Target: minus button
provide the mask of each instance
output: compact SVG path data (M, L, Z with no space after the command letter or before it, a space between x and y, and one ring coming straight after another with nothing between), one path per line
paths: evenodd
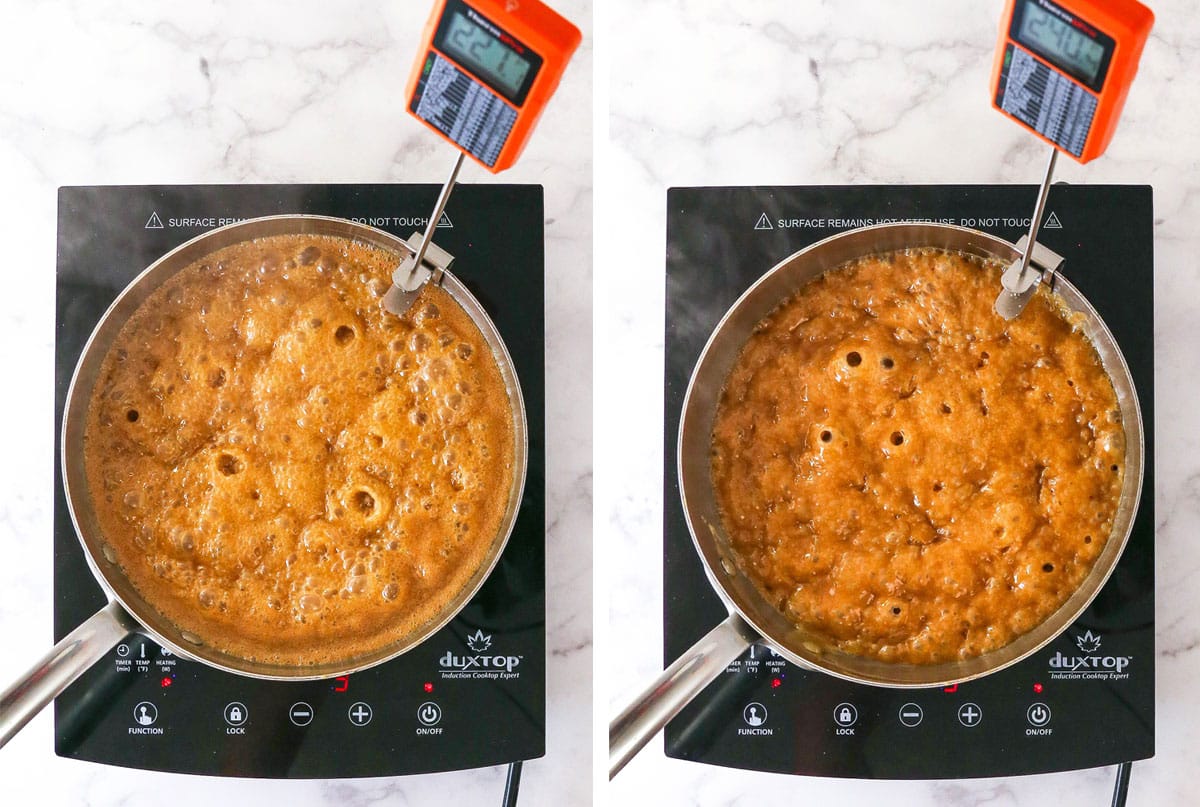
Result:
M289 717L292 723L297 726L306 726L312 721L314 714L313 708L308 704L304 702L297 702L290 707L289 713Z
M923 711L921 707L914 703L906 703L899 709L899 718L901 723L907 727L916 727L923 721Z

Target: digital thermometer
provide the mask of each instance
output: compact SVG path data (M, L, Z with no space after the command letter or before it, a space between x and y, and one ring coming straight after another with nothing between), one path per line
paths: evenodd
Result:
M1007 0L1001 22L992 78L992 106L1052 146L1027 236L1016 245L1023 255L1003 274L1003 287L994 309L1007 320L1019 315L1035 291L1041 275L1029 266L1035 244L1059 150L1084 164L1103 154L1111 141L1154 20L1153 12L1135 0ZM1047 268L1046 277L1051 277L1058 262Z
M1135 0L1008 0L1002 19L992 78L994 107L1083 164L1104 153L1114 133L1154 19L1152 11Z
M425 282L439 283L453 257L430 244L466 155L494 174L514 165L582 39L579 29L538 0L435 0L406 90L407 111L459 150L456 162L440 193L422 236L414 233L406 243L414 253L393 272L393 284L383 299L385 309L400 316L409 308ZM427 254L433 255L430 267L425 264Z
M513 165L523 150L536 123L557 86L569 60L580 43L582 34L574 25L537 0L437 0L424 30L422 44L406 89L409 112L494 174Z

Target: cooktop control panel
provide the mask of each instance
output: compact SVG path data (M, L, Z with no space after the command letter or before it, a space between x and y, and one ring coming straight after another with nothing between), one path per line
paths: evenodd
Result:
M1086 768L1149 755L1144 744L1154 736L1138 707L1143 691L1152 690L1153 665L1127 651L1141 643L1127 634L1072 629L1030 660L985 679L942 689L898 690L859 686L795 667L761 644L744 653L704 694L703 706L672 724L667 751L673 756L753 769L852 777L921 778L1021 774L1043 769L1044 759L1059 768ZM1103 726L1097 724L1096 714L1105 715Z
M142 636L129 636L56 700L55 749L60 756L154 770L251 777L322 778L398 775L495 765L542 756L545 747L543 198L541 187L524 185L459 185L436 231L435 242L456 257L452 270L483 304L506 342L523 389L529 427L528 469L524 496L509 543L486 583L456 618L416 648L383 665L342 678L307 682L272 682L234 675L174 656ZM207 230L245 218L284 213L312 213L350 218L404 237L422 229L440 187L432 185L233 185L229 186L66 187L59 193L56 359L56 421L60 424L67 386L83 345L103 312L123 287L161 255ZM54 572L56 637L60 638L104 604L105 598L88 569L69 516L56 461Z
M1055 186L1051 189L1039 241L1067 258L1060 271L1092 302L1114 334L1133 375L1145 423L1145 474L1140 506L1125 553L1106 586L1074 625L1027 660L984 678L943 689L902 690L859 685L793 666L761 644L749 649L666 727L667 756L726 766L787 773L866 778L948 778L1024 774L1100 766L1149 757L1154 754L1154 501L1153 276L1151 188L1143 186ZM813 243L850 228L903 220L942 222L984 230L1014 242L1027 230L1036 188L1015 186L866 186L862 187L683 188L668 193L664 517L665 663L669 663L727 615L695 552L679 502L675 452L682 401L692 369L712 329L743 291L780 260Z
M99 753L95 743L106 740L103 761L158 770L201 770L239 776L290 775L323 778L378 775L385 765L398 774L415 761L443 760L447 769L460 759L479 765L504 762L507 742L538 743L540 726L512 717L520 711L510 703L528 669L536 671L538 659L525 657L522 641L478 629L467 635L444 630L404 657L404 661L330 680L290 683L270 682L225 675L197 662L180 659L143 636L130 636L90 673L90 680L78 703L58 711L59 752L75 756ZM481 738L489 733L490 715L504 715L505 736L492 736L489 750ZM490 639L497 647L477 652Z

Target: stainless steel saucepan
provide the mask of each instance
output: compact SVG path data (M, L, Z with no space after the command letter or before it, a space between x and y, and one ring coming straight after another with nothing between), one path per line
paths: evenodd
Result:
M1126 465L1121 495L1110 536L1088 576L1063 605L1042 623L1006 646L971 659L927 665L891 663L841 652L807 634L773 607L739 568L718 512L710 474L711 430L724 381L757 323L809 281L845 262L872 254L907 248L934 247L1011 262L1021 256L1015 246L997 237L958 226L916 223L879 225L848 231L817 243L783 260L758 280L733 304L712 333L693 371L684 401L678 441L678 473L683 507L691 535L711 583L728 608L730 616L686 652L610 724L610 777L615 775L675 715L754 642L764 642L791 663L857 683L896 688L936 687L976 679L1017 663L1050 642L1076 620L1104 585L1125 547L1139 503L1143 471L1143 423L1134 384L1125 361L1109 329L1081 293L1063 277L1055 274L1052 288L1069 309L1081 315L1080 327L1096 348L1116 391L1126 440Z
M309 666L268 664L224 653L172 624L129 581L99 529L84 470L83 438L88 407L104 358L125 322L157 288L188 265L224 247L257 238L282 235L323 235L350 239L396 254L397 265L412 251L405 242L385 232L343 219L305 215L284 215L247 220L205 233L169 252L145 270L122 291L98 323L81 354L68 391L62 426L62 476L71 517L91 570L110 600L107 605L64 638L19 681L0 696L0 747L16 734L39 710L130 633L141 633L179 656L204 663L227 672L263 679L292 680L326 679L352 673L386 662L418 645L453 618L469 602L499 560L515 521L524 489L528 443L524 402L512 360L498 331L476 298L448 271L440 283L468 313L492 349L508 391L514 427L514 471L505 514L484 560L463 590L432 619L397 642L372 653Z

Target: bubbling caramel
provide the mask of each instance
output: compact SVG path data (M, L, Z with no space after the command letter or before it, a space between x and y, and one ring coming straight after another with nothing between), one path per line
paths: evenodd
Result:
M484 564L503 524L514 479L514 412L494 353L473 320L445 290L427 287L404 318L386 313L380 304L397 259L392 253L347 239L321 236L277 236L235 244L185 268L153 293L125 323L105 358L91 399L84 439L86 476L100 528L133 586L168 620L217 649L249 660L291 666L334 663L381 650L436 619Z
M1094 347L1051 294L1040 289L1021 316L1007 323L992 311L1001 269L995 263L930 248L877 255L850 262L813 280L759 323L728 376L714 421L711 472L722 519L741 567L769 602L811 635L846 652L893 662L927 664L974 657L1008 644L1055 612L1083 581L1110 537L1124 474L1124 435L1116 394Z

